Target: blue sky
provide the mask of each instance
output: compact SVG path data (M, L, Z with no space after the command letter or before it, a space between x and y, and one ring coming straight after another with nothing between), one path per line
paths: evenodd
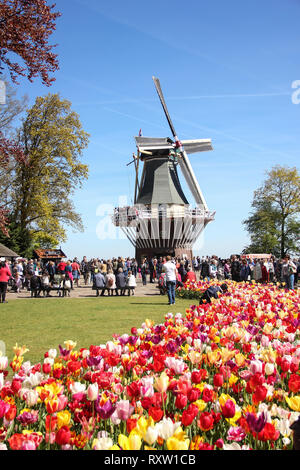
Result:
M50 43L58 43L60 69L55 75L57 81L48 89L36 79L33 84L21 79L17 94L28 94L31 105L37 96L58 92L72 103L72 109L79 114L84 129L91 135L89 148L84 151L83 161L89 165L90 178L74 196L75 207L82 216L85 229L84 233L68 231L68 241L61 246L69 257L91 257L134 256L134 250L130 243L119 235L100 240L97 234L111 208L118 204L120 197L131 203L134 186L133 166L126 166L135 150L134 136L142 129L144 136L168 137L170 133L152 81L153 74L159 78L176 131L181 139L196 138L212 138L214 151L192 155L190 159L209 208L216 211L215 221L209 224L196 247L195 255L217 254L224 257L241 251L249 240L241 222L249 215L254 190L264 181L266 171L276 164L298 166L300 150L300 105L292 103L292 83L300 78L300 35L299 30L300 0L255 0L244 2L233 0L187 1L171 0L144 2L134 0L105 2L97 0L57 0L56 7L62 14ZM191 204L193 200L184 182L184 189Z

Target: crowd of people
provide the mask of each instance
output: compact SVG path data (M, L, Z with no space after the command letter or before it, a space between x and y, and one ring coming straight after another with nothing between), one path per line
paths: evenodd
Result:
M225 280L231 279L237 282L252 280L263 283L276 282L290 289L294 288L300 278L300 259L287 256L281 260L271 257L263 259L234 255L227 259L222 259L214 255L209 257L175 258L170 256L166 257L143 258L139 264L136 259L130 257L124 258L120 257L109 259L96 258L88 260L85 255L81 261L77 258L71 260L49 261L29 260L18 258L12 261L0 259L0 302L6 302L6 295L7 289L19 293L23 289L30 291L32 297L51 296L51 291L57 291L58 295L70 297L72 289L91 285L98 295L104 295L106 291L110 295L125 295L126 290L134 295L138 277L145 287L148 283L157 283L162 293L168 293L169 303L174 304L174 289L188 281L195 281L201 279L214 280L212 279Z

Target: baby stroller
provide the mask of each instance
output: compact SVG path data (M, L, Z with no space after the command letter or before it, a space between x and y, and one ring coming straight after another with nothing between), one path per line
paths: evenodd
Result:
M161 295L165 295L167 293L166 280L166 274L164 273L162 273L159 278L158 281L158 286Z

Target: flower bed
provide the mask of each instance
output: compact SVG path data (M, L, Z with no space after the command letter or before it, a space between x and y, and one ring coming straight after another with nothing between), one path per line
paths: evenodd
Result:
M132 328L130 334L117 336L104 345L78 349L73 341L66 341L63 347L48 350L41 364L32 365L24 361L25 347L15 347L15 355L10 365L14 373L12 381L7 380L8 359L0 356L0 449L57 449L134 450L271 449L291 449L293 445L291 426L300 416L300 340L300 300L299 291L287 291L271 286L229 282L229 292L211 304L191 307L184 314L167 314L163 324L155 325L149 319L139 328Z

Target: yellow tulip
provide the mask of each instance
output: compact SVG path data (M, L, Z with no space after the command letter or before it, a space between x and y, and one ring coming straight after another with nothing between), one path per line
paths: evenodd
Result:
M168 438L167 441L167 449L170 450L188 450L190 441L181 427L178 427L172 437Z
M127 450L140 450L142 444L142 440L139 434L139 433L134 430L132 430L129 435L128 437L122 434L119 435L118 439L118 443L121 448L126 451Z
M154 426L154 421L152 417L149 417L149 419L147 419L143 416L142 416L138 419L135 430L138 432L143 439L146 434L148 427L150 427Z
M232 359L235 355L235 351L231 351L226 348L222 348L221 350L221 354L222 362L225 363Z
M221 356L219 349L214 351L208 351L207 353L207 357L210 364L212 365L216 363L220 360Z
M29 352L29 349L26 348L26 346L18 346L17 342L13 349L14 352L17 357L22 356L27 352Z
M192 364L199 364L201 362L202 358L202 354L194 350L192 350L188 355L188 357Z
M288 405L293 411L300 412L300 396L287 397L287 395L285 398Z
M159 378L156 378L154 385L154 388L160 393L165 393L169 385L169 379L168 375L164 372L163 371Z
M207 403L205 401L200 399L200 400L195 401L194 403L198 408L200 412L204 411L205 407L206 409Z
M238 377L233 374L232 373L228 381L228 382L230 386L236 383L239 379Z
M189 450L189 439L188 439L184 441L177 440L176 438L172 437L167 440L167 449L170 450Z
M219 402L222 407L224 406L227 400L231 400L235 405L236 403L235 399L230 396L230 395L223 393L222 393L219 398Z
M71 418L71 414L68 410L64 410L62 411L61 411L56 414L57 420L57 425L58 429L59 429L64 426L68 426L70 424Z
M235 360L236 364L238 367L242 367L244 364L246 359L244 355L242 353L238 353L237 355L236 353Z
M69 341L65 341L64 343L66 347L66 349L70 351L76 347L77 343L71 340L67 340Z

